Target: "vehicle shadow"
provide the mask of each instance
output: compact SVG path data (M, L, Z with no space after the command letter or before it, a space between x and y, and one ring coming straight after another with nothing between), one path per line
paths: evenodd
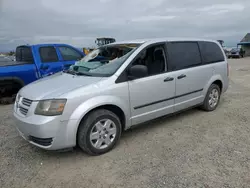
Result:
M139 136L145 134L145 132L151 132L159 128L159 127L163 127L166 128L172 126L178 121L181 119L186 118L190 118L204 113L208 113L210 112L205 112L197 107L198 108L194 108L186 110L176 114L164 116L144 123L134 126L127 130L123 132L121 138L121 142L118 147L122 147L124 141L125 142L129 141L131 138ZM31 146L33 151L34 150L39 153L45 157L54 158L59 159L68 158L68 157L72 159L72 157L81 158L83 157L86 158L92 157L83 152L79 147L76 147L68 149L55 151L49 151L43 150L34 146ZM226 102L224 98L221 98L220 104L216 110L218 110L224 106L225 102ZM212 112L210 113L216 113L216 111Z
M172 124L174 123L180 119L185 117L194 116L194 114L200 113L204 113L203 111L197 108L192 108L194 109L189 109L182 112L161 117L158 118L141 124L136 125L132 127L126 131L122 134L122 138L129 138L130 136L134 136L134 134L140 134L140 132L149 132L160 127L166 127L174 125Z
M130 137L136 137L151 131L153 131L159 127L161 127L172 126L175 121L178 121L179 118L193 116L198 113L205 113L197 108L193 109L187 110L181 113L176 114L169 116L164 116L148 122L134 126L127 130L123 132L121 138L121 142L118 147L122 147L122 142L127 141L129 142ZM87 158L92 157L94 156L90 156L85 153L78 147L71 148L62 150L53 151L49 151L38 148L34 146L30 145L30 149L34 152L40 153L39 154L39 156L45 158L49 157L51 159L60 159L60 160L68 158Z
M121 142L128 140L128 142L131 137L140 136L140 134L144 134L146 132L150 132L160 127L165 127L172 126L178 119L186 117L191 117L198 113L199 114L204 112L198 108L194 108L192 109L186 110L180 113L161 117L132 127L129 129L123 132L121 138ZM43 155L50 155L50 157L54 157L58 158L60 155L60 158L76 156L80 155L86 157L90 157L82 151L79 147L74 147L74 148L62 150L54 151L48 151L42 150L38 148L39 152ZM120 145L119 148L122 144L118 144Z

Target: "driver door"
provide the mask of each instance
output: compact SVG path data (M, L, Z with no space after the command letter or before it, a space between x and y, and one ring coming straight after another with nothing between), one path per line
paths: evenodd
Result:
M145 50L147 50L145 59L143 60L145 64L148 68L149 75L146 77L128 81L129 89L132 121L132 125L138 124L168 114L173 113L174 109L175 84L175 76L173 72L167 72L167 65L165 49L165 44L158 44L151 46ZM161 49L162 53L161 57L155 57L155 49ZM163 65L163 69L158 67ZM141 60L139 61L141 65Z

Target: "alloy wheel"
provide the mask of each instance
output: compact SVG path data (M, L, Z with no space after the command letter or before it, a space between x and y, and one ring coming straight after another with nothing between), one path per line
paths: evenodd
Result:
M90 132L90 142L93 147L97 149L104 149L110 146L113 142L116 136L117 132L117 128L115 124L112 120L108 119L105 119L98 121L93 127Z

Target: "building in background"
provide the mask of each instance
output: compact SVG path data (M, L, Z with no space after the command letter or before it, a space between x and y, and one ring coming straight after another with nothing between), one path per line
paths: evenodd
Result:
M245 53L244 54L244 56L250 56L250 33L247 33L245 37L240 41L241 42L237 44L239 47L239 44Z

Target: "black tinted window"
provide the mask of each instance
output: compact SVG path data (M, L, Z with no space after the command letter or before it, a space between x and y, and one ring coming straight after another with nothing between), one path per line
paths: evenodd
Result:
M58 57L56 51L56 49L55 48L51 46L52 47L41 47L39 51L40 53L41 60L43 63L48 62L56 62L58 61Z
M63 60L67 61L80 60L82 57L82 55L77 51L71 48L63 46L59 47L60 52L62 56Z
M224 61L224 56L222 52L220 47L215 43L211 42L199 42L199 45L202 57L202 60L204 64L216 62Z
M168 43L168 54L170 59L170 63L172 70L178 70L191 67L196 66L201 64L201 59L198 44L195 42L171 42L173 43Z
M137 65L143 65L147 67L148 71L148 76L160 74L166 71L166 63L165 50L163 45L155 45L141 51L139 55L132 64L132 66Z
M27 46L20 46L16 48L16 61L21 61L31 63L33 63L33 56L31 48Z

